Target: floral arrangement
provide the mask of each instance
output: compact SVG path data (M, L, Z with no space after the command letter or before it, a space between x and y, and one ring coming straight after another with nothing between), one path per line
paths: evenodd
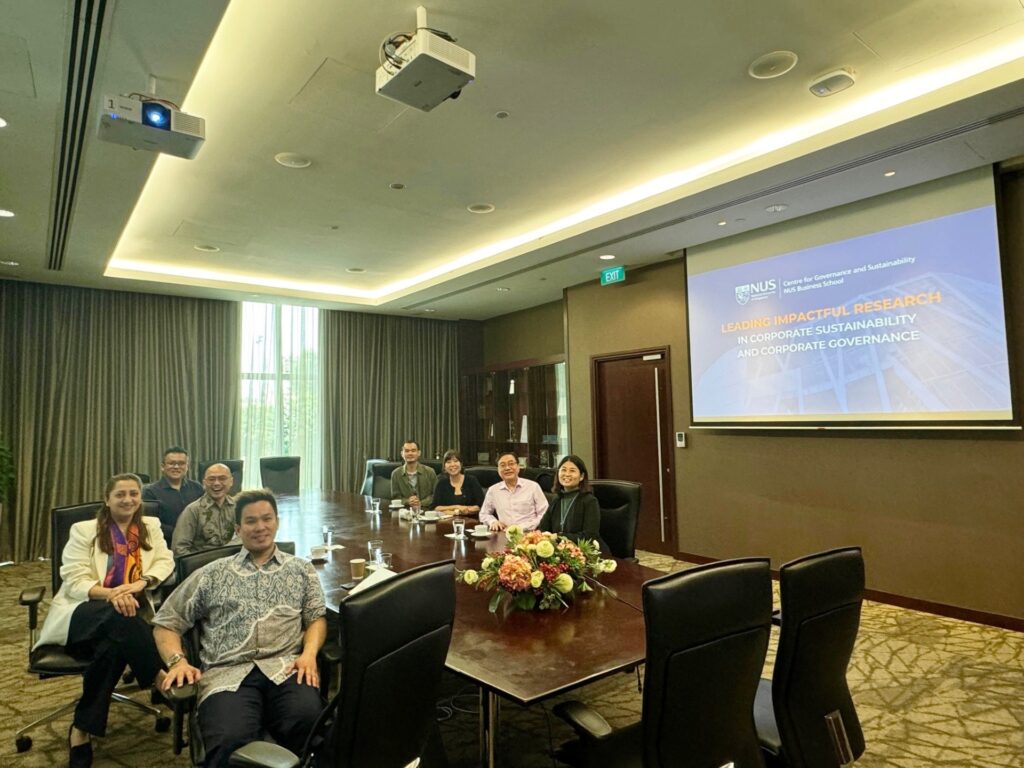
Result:
M469 569L457 572L456 580L481 589L495 590L488 609L493 613L504 603L521 610L566 608L576 592L593 591L588 581L601 574L613 572L617 565L615 560L601 558L597 541L582 540L578 543L556 533L536 531L525 532L518 526L513 525L506 529L507 547L502 551L488 553L479 570Z

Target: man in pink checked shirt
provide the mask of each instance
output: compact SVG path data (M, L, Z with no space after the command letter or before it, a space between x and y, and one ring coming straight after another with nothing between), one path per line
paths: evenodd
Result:
M548 507L548 501L539 484L531 480L519 477L520 468L517 456L512 452L505 452L498 457L497 468L502 481L492 486L488 489L479 514L480 522L488 525L491 531L500 531L513 524L518 525L524 530L535 529Z

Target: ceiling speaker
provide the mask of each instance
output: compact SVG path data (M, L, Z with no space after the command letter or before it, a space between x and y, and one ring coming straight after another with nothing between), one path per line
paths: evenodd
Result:
M794 68L798 60L797 54L790 51L779 50L771 52L763 55L754 60L748 67L748 74L755 79L770 79L784 75Z

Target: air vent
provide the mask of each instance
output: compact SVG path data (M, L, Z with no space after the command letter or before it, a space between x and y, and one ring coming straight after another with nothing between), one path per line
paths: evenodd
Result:
M54 185L53 208L49 224L48 243L48 270L62 270L74 206L81 158L87 127L91 113L91 99L106 9L106 0L75 0L72 13L73 23L69 44L64 93L64 108Z

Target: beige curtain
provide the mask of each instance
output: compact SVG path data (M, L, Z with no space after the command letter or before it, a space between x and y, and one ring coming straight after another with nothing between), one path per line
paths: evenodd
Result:
M398 458L402 442L409 437L418 440L425 458L432 458L457 445L459 432L458 415L459 370L458 323L324 310L321 319L321 351L324 399L324 420L323 484L326 490L357 491L361 484L367 458Z
M163 448L175 444L188 448L195 460L236 456L239 444L237 409L239 378L239 315L237 303L0 281L0 435L13 449L17 487L13 505L5 505L0 538L0 555L21 560L49 554L49 510L56 506L99 499L106 479L115 472L138 471L157 477Z

